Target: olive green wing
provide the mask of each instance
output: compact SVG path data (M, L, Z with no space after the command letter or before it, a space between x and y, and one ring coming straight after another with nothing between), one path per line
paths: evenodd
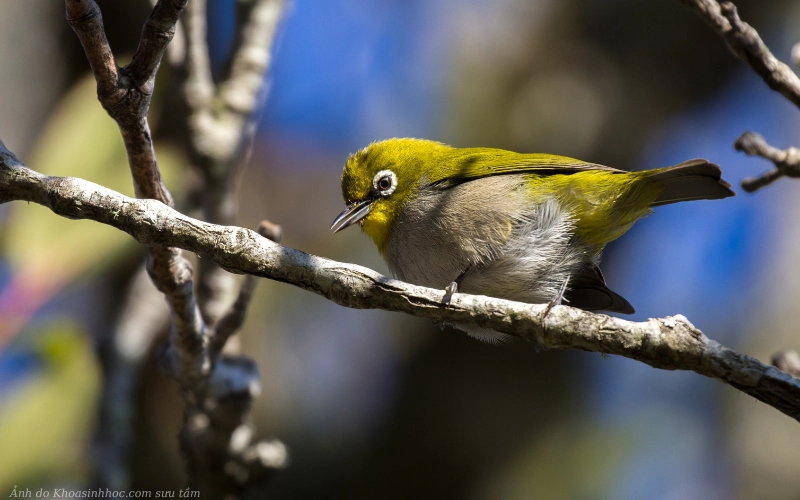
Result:
M587 171L602 171L618 173L625 173L625 171L562 156L547 154L523 154L502 150L483 148L469 148L465 149L455 149L453 153L447 157L444 163L439 170L440 174L431 184L445 188L473 180L491 176L530 173L545 175L570 174Z

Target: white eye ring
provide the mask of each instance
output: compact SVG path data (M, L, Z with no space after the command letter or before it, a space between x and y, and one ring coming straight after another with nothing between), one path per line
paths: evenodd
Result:
M373 180L373 186L374 190L382 196L388 196L392 194L395 190L397 186L397 179L395 174L390 170L380 170L375 176ZM391 184L388 188L382 189L379 187L379 183L387 176L390 180Z

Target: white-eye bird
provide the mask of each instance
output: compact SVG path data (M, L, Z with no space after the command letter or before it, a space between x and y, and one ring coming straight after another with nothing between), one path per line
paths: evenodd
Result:
M550 154L523 154L492 148L455 148L430 140L394 138L370 144L347 159L341 179L346 209L334 220L331 230L338 231L356 223L370 236L396 278L418 285L532 303L559 302L562 297L568 305L591 311L604 310L628 314L635 312L627 300L609 289L598 266L604 246L624 233L640 218L648 214L653 207L683 201L726 198L734 195L718 166L699 158L669 168L630 172ZM486 329L455 325L478 339L494 342L507 336Z

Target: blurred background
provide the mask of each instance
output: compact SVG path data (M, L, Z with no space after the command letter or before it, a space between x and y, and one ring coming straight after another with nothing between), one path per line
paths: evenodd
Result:
M283 226L284 244L307 252L388 272L370 241L355 228L332 236L328 225L343 206L338 179L347 155L372 141L395 136L426 137L459 146L486 146L566 155L629 170L661 167L699 156L718 162L733 185L771 165L733 152L732 143L746 129L758 131L777 147L800 146L800 115L790 103L766 87L693 12L675 0L294 0L289 6L275 47L266 106L260 111L253 154L237 180L237 224L253 228L265 217ZM388 312L349 310L291 286L262 280L240 340L244 352L258 361L263 386L253 416L261 436L279 438L289 447L292 463L270 485L273 498L658 499L800 499L798 422L726 386L693 373L659 371L627 359L580 352L538 351L520 340L498 347L482 344L457 331L441 331L428 321ZM127 235L91 222L62 220L40 206L16 203L0 207L0 496L16 487L81 487L89 482L103 368L96 355L120 320L127 290L145 254ZM765 361L776 351L800 345L800 279L796 256L800 254L800 184L784 180L753 195L662 207L606 249L604 269L609 285L636 306L635 320L682 313L712 339ZM97 103L88 64L58 1L3 0L0 4L0 138L31 168L49 174L82 177L132 196L133 192L118 129ZM186 483L177 441L182 409L176 385L163 375L152 356L135 380L136 411L130 474L134 489L177 489ZM188 180L175 73L166 62L161 69L150 117L167 186L185 204ZM800 37L800 4L787 0L739 0L740 13L783 61ZM149 2L99 0L112 48L124 64L134 52ZM212 58L218 71L226 65L234 27L234 0L212 0L209 5ZM157 349L158 341L129 349Z

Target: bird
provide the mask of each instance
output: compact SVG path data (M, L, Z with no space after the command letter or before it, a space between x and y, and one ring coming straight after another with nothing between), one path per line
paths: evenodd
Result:
M599 266L604 246L624 234L636 221L652 212L653 207L685 201L734 197L730 184L721 179L721 167L704 159L692 159L671 167L639 171L626 171L553 154L523 153L485 147L459 148L426 139L394 138L375 142L347 157L340 180L346 208L335 218L330 230L337 232L356 223L371 238L395 278L417 285L447 290L446 298L455 293L470 293L529 303L565 304L589 311L606 311L632 315L634 308L625 298L609 289ZM510 337L486 328L455 324L471 336L494 344Z

